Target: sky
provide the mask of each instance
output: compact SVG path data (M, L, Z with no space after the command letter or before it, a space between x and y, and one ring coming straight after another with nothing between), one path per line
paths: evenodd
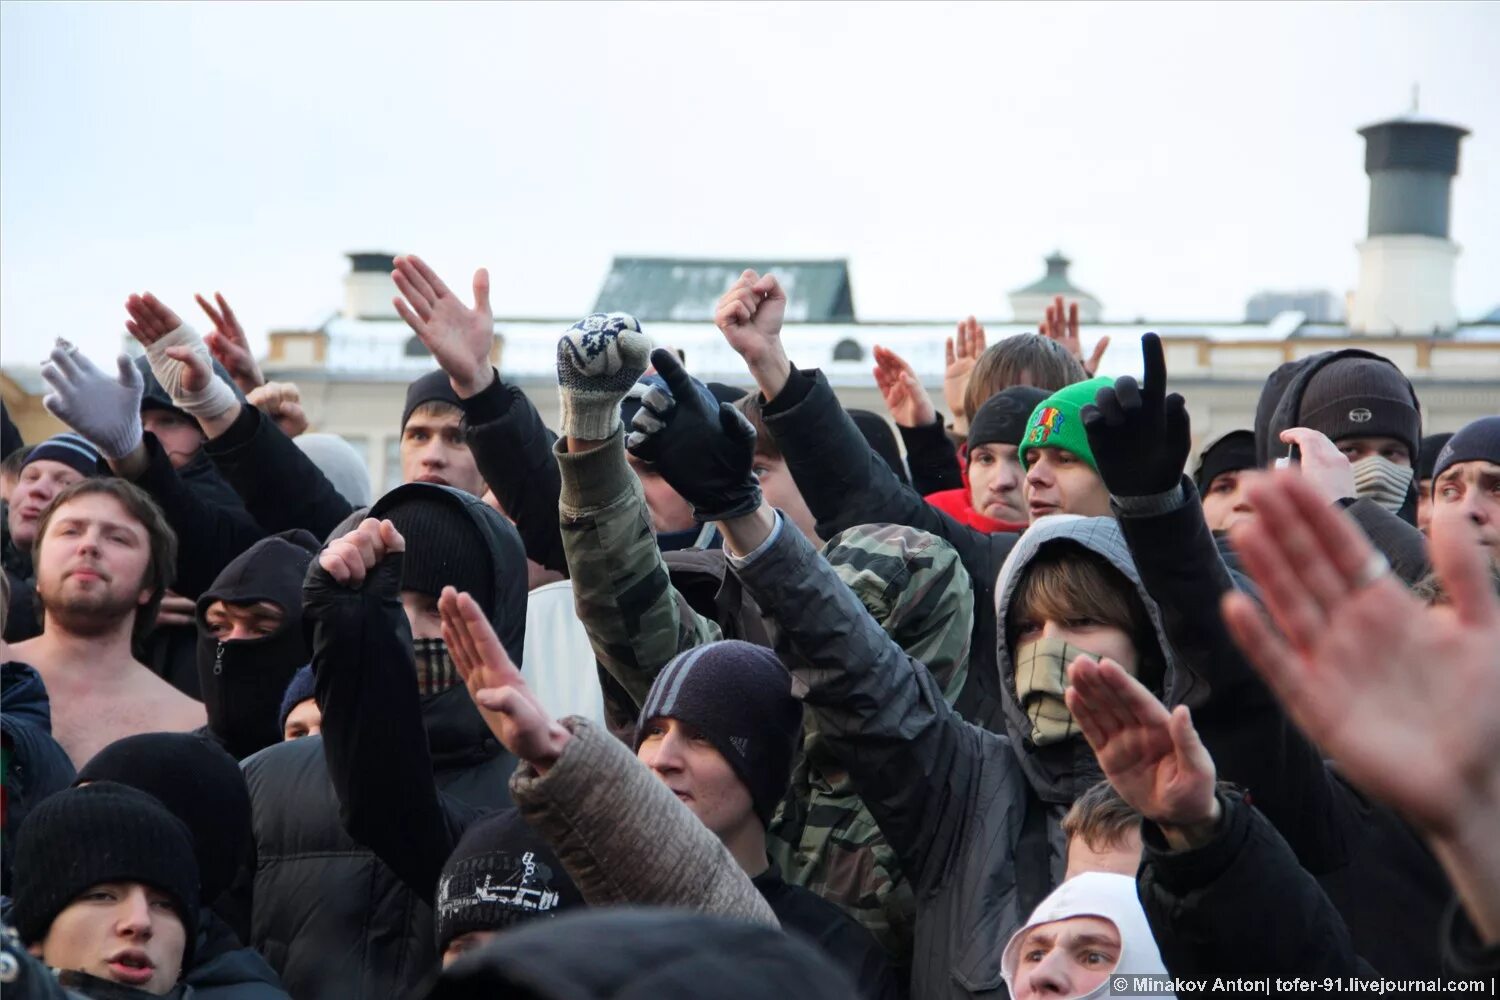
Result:
M60 335L99 358L118 349L128 293L150 289L188 316L193 292L223 291L260 344L267 329L316 325L339 308L347 250L420 252L456 287L489 266L497 316L575 317L589 311L614 255L848 258L861 319L1009 318L1006 293L1041 276L1043 256L1058 247L1074 259L1073 280L1103 301L1105 319L1239 320L1249 295L1266 288L1352 289L1369 194L1358 127L1407 111L1419 82L1422 113L1469 127L1453 201L1459 315L1473 319L1500 305L1500 4L689 4L33 4L0 5L0 363L34 365Z

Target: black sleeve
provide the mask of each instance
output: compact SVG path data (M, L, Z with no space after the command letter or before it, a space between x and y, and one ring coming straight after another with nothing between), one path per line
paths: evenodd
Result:
M155 436L148 432L142 437L147 453L147 468L136 481L159 505L178 538L177 573L171 589L187 598L196 598L208 589L226 565L267 534L259 525L240 512L210 503L191 488L178 474Z
M205 443L205 450L219 471L241 497L248 512L268 534L296 528L306 529L322 541L355 509L273 420L265 419L257 408L245 403L238 418L222 435Z
M1193 711L1194 722L1222 777L1245 788L1311 873L1320 874L1345 865L1365 823L1359 801L1330 771L1318 750L1291 725L1280 706L1234 644L1220 614L1219 601L1235 584L1206 525L1193 483L1185 476L1182 481L1186 502L1174 510L1142 517L1121 513L1118 520L1145 588L1159 607L1167 637L1182 666L1191 672L1190 685L1177 681L1177 692Z
M1316 881L1301 866L1271 824L1236 793L1219 794L1224 814L1214 840L1188 851L1172 852L1154 823L1142 824L1143 856L1137 878L1139 894L1165 967L1173 977L1214 979L1223 976L1254 978L1292 975L1308 978L1375 975L1374 970L1355 954L1348 927Z
M1455 978L1474 979L1487 978L1493 980L1500 972L1500 944L1485 945L1461 905L1455 900L1442 921L1441 939L1443 948L1444 973Z
M925 497L934 493L963 487L963 479L956 448L944 425L940 413L931 425L912 428L897 425L905 447L912 488L920 495Z
M1431 570L1425 538L1417 528L1370 499L1359 499L1346 504L1345 509L1360 527L1373 546L1386 557L1397 576L1410 587L1426 577Z
M498 375L484 391L461 401L467 440L478 470L502 507L514 521L529 558L548 569L569 575L562 545L558 508L561 486L560 473L551 448L558 437L545 427L535 406L518 387L502 383Z
M401 554L393 554L376 566L358 591L340 585L313 560L304 586L305 616L311 626L316 695L322 710L322 741L329 772L339 801L342 824L351 837L371 849L411 890L430 905L434 902L439 874L463 830L477 813L438 792L421 711L409 626L400 601Z
M906 525L935 534L954 546L972 578L993 582L999 567L994 564L994 540L988 535L960 523L926 502L913 488L903 485L887 465L872 449L839 402L826 378L817 369L804 372L794 368L784 390L764 406L764 419L785 459L796 483L816 520L819 536L825 539L856 525L878 523Z

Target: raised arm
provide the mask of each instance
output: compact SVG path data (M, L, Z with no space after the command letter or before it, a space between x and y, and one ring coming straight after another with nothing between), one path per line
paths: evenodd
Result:
M948 435L930 397L908 362L890 350L876 344L874 376L888 410L896 424L905 445L912 488L921 496L962 486L962 475L953 441Z

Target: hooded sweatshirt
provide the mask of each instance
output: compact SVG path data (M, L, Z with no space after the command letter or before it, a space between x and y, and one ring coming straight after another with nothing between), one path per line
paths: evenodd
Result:
M243 762L252 799L255 852L251 943L266 956L292 996L358 998L421 996L437 974L431 901L439 872L463 828L479 815L511 804L506 783L516 760L494 740L462 684L425 696L419 695L409 627L399 601L403 556L389 556L357 590L334 584L313 562L304 589L323 733L271 746ZM513 660L520 663L524 649L526 574L524 549L515 528L477 498L456 489L428 484L405 484L378 500L367 515L377 518L416 492L449 504L474 527L474 540L488 550L493 600L487 612ZM356 510L332 535L339 538L367 516ZM412 536L408 551L423 542Z
M303 626L303 580L319 542L308 532L296 529L263 539L229 564L197 602L197 659L200 684L211 734L239 761L282 740L282 731L278 723L279 704L293 674L310 659L310 650ZM264 638L220 641L209 631L206 612L215 601L246 605L264 601L278 605L284 614L280 626Z
M50 703L44 683L35 669L27 664L12 661L0 666L0 724L5 740L4 795L3 863L0 867L0 893L8 894L10 890L12 856L16 834L33 805L54 792L67 788L74 781L75 769L66 753L51 735Z
M1072 994L1079 999L1115 995L1110 981L1115 971L1141 976L1167 977L1167 972L1137 894L1134 878L1112 873L1085 872L1071 878L1052 893L1033 911L1025 926L1014 934L1006 946L1002 960L1005 982L1014 998L1018 979L1026 974L1020 970L1022 941L1028 931L1041 925L1076 917L1097 917L1112 923L1119 935L1121 945L1117 961L1100 983L1089 992Z

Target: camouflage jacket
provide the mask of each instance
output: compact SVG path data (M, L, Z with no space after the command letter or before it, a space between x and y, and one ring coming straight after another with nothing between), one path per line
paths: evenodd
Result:
M601 667L639 707L660 670L678 652L729 636L756 641L744 620L718 622L698 613L674 587L669 564L656 547L640 483L628 467L618 435L596 451L573 455L560 442L555 450L562 472L561 515L562 535L579 613ZM768 829L768 851L788 882L805 887L841 906L876 936L902 971L910 965L915 900L895 858L843 769L825 748L809 712L802 753L794 765L791 784ZM940 538L915 529L887 525L853 527L833 539L824 551L841 578L893 638L932 671L950 705L966 682L973 616L973 586L955 550ZM731 601L726 618L747 618ZM774 623L766 622L765 633L774 642ZM731 573L725 586L739 586Z

